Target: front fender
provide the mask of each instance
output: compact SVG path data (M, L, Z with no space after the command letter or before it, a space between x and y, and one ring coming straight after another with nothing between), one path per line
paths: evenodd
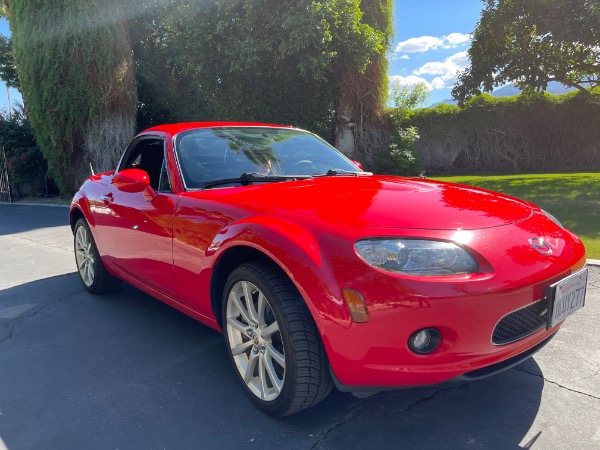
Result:
M319 241L313 232L291 221L271 216L255 216L232 223L217 234L207 249L206 256L214 260L214 264L231 248L241 246L254 248L269 257L288 275L304 299L322 335L325 333L327 323L334 322L345 327L350 327L351 317L343 299L329 259L323 257Z
M81 191L78 191L75 195L72 201L69 214L70 220L71 229L74 230L75 222L77 221L73 219L78 215L78 211L83 216L90 226L91 229L93 229L95 225L93 217L91 213L89 201L87 197L83 195Z

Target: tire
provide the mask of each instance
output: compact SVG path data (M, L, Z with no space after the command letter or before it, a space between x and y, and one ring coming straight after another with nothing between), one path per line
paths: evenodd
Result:
M225 286L222 305L223 328L227 351L244 390L254 404L263 411L274 416L286 416L300 411L318 403L328 395L334 385L329 373L327 357L315 323L303 299L287 277L268 265L253 262L241 265L231 273ZM253 298L249 306L246 298Z
M120 286L121 281L107 272L105 267L102 262L90 229L85 219L81 217L77 222L74 229L74 248L76 263L80 279L82 283L87 291L96 294L100 294L114 290Z

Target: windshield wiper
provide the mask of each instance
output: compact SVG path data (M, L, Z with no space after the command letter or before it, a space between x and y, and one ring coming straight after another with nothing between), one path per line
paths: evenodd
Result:
M366 176L373 175L373 173L371 172L355 171L351 171L343 169L331 169L326 172L327 173L321 174L316 174L312 176L319 177L332 176L343 175Z
M244 186L254 183L273 182L312 178L312 175L265 175L255 172L246 172L235 178L228 178L211 180L204 183L204 189L220 185L235 184L239 183Z

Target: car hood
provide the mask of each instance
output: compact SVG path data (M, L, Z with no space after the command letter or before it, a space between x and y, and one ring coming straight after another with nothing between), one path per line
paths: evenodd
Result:
M231 201L249 203L292 211L354 226L379 227L393 227L417 229L476 229L503 226L526 219L532 214L532 207L526 202L494 192L456 184L425 180L386 176L331 176L298 181L261 184L239 187L214 189L203 191L203 195L220 197Z

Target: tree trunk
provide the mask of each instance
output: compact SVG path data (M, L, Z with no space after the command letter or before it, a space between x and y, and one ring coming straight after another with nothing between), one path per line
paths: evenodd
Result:
M341 152L349 158L353 158L355 151L355 137L354 132L355 124L352 119L352 114L349 108L345 107L342 111L337 114L337 127L335 141L335 147Z

